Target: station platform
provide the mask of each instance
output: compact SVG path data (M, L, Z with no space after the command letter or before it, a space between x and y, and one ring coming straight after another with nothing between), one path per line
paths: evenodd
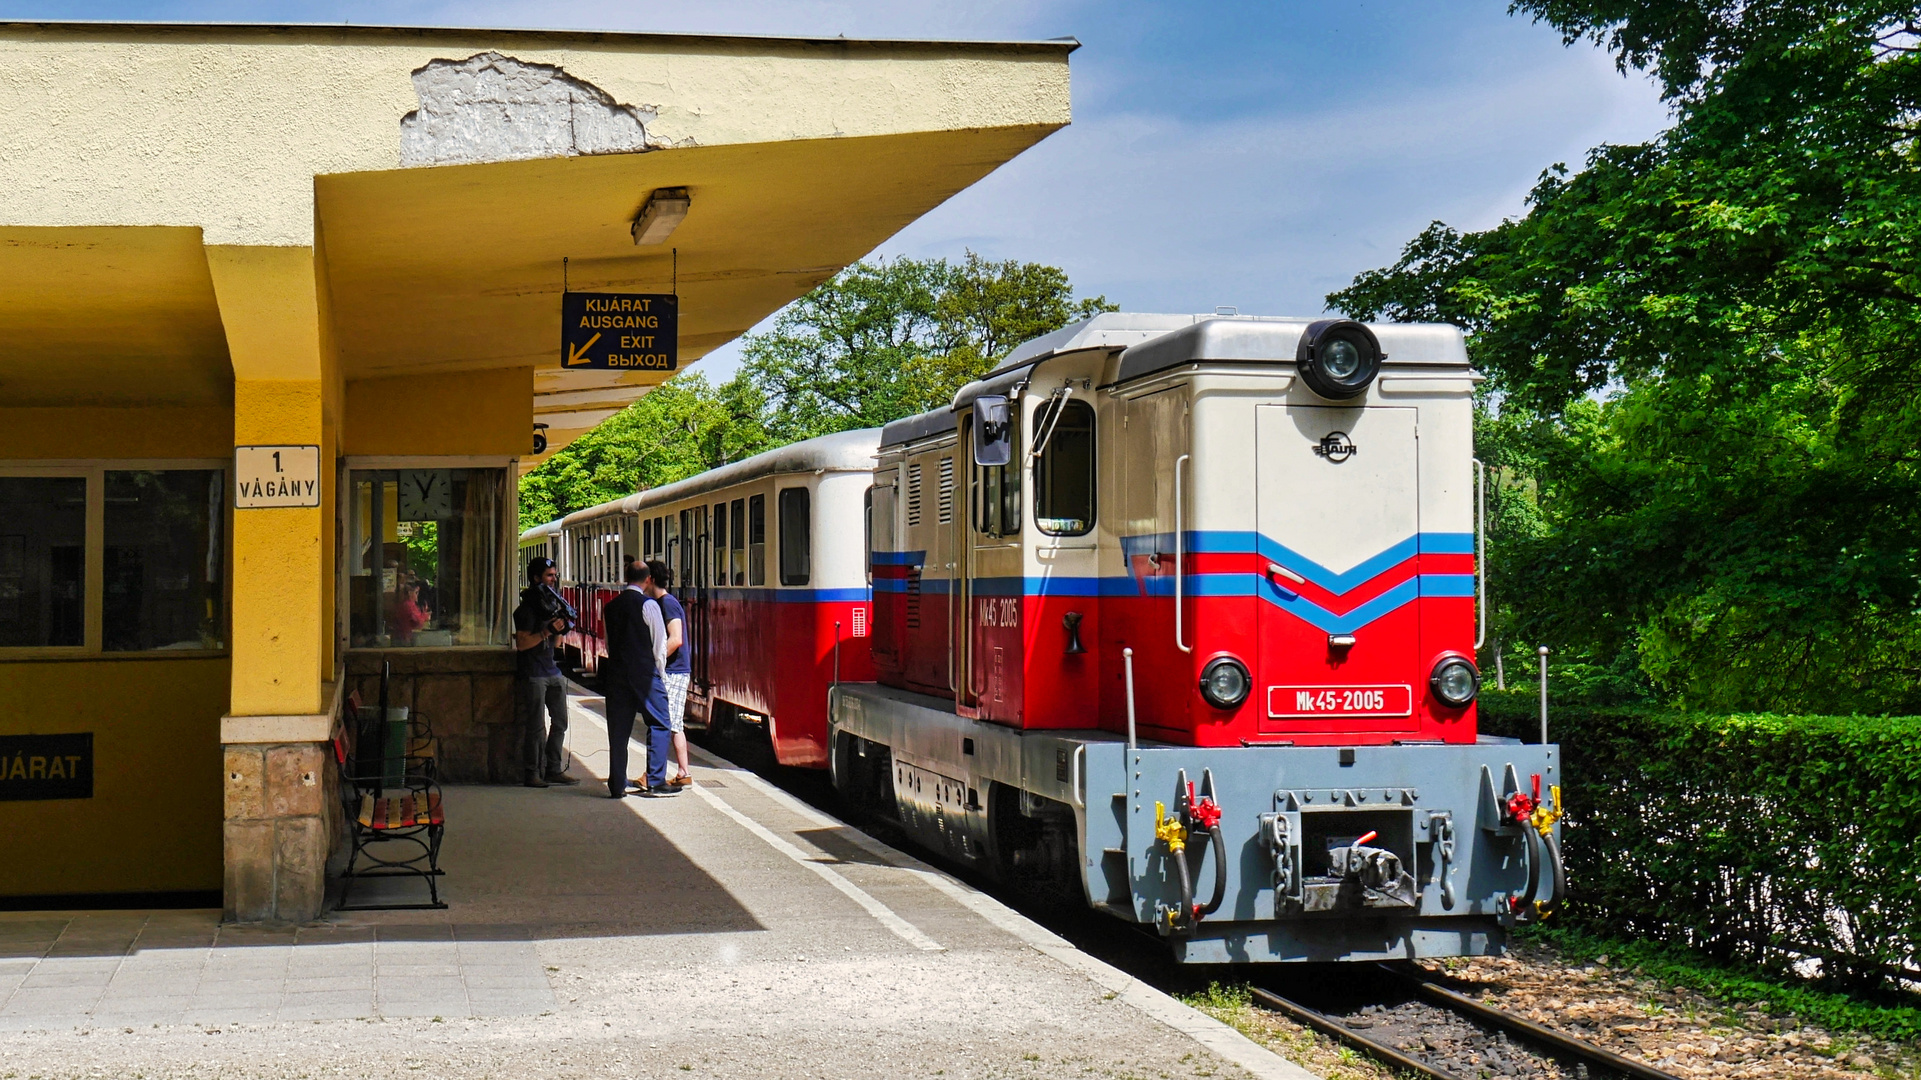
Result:
M1238 1076L1308 1080L1313 1075L1081 951L990 897L817 811L754 775L697 751L694 788L668 799L606 798L600 701L578 690L572 697L572 772L586 779L576 788L448 787L442 911L339 912L312 924L280 929L221 927L217 911L0 912L0 1055L17 1074L308 1076L317 1065L357 1075L829 1077Z

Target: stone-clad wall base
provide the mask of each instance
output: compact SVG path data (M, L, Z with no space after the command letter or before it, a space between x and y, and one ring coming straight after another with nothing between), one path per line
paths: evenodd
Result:
M514 658L511 650L503 649L401 649L352 651L346 659L349 690L358 690L363 706L377 706L382 660L391 663L389 707L406 706L430 723L438 742L437 754L440 779L456 783L517 783L521 778L521 757L512 697Z
M225 745L224 912L226 920L242 922L308 922L320 915L326 896L325 866L343 827L338 799L340 778L329 744L299 743L291 744L229 744Z

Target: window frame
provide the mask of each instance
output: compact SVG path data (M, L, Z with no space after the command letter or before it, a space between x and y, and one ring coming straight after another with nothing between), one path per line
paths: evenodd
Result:
M374 653L398 650L406 652L495 651L511 647L513 593L526 584L524 560L507 568L506 644L485 644L434 646L353 646L351 624L351 567L346 553L352 546L352 500L340 493L351 493L354 472L434 468L502 471L511 502L502 505L502 524L505 531L517 528L514 515L519 493L517 458L489 455L410 456L406 455L342 455L336 459L334 498L335 655L338 662L352 652ZM590 529L571 530L563 526L549 541L549 557L554 557L562 588L580 583L595 550Z
M745 587L747 579L746 564L747 540L745 527L746 513L746 501L745 496L729 500L732 529L729 535L729 585L736 587Z
M125 471L216 471L231 479L233 466L231 458L131 458L127 459L23 459L0 462L0 476L12 478L80 478L86 481L85 529L83 543L82 644L77 646L0 646L0 662L69 659L143 660L216 658L231 655L232 639L234 501L231 495L223 501L222 542L222 609L219 630L224 646L218 649L164 649L109 651L104 650L105 561L105 473Z
M1084 537L1093 533L1097 527L1099 510L1099 413L1092 404L1079 398L1069 397L1059 406L1064 420L1068 410L1078 409L1085 412L1089 440L1088 515L1083 529L1076 531L1053 531L1041 523L1047 520L1058 520L1042 515L1041 500L1044 488L1042 469L1054 449L1051 439L1048 447L1031 462L1027 496L1032 505L1031 516L1037 531L1044 536L1065 539ZM1041 431L1041 413L1036 411L1035 430Z
M792 486L778 489L776 493L777 544L779 551L779 582L782 587L806 587L811 585L812 553L812 490L805 486ZM790 575L787 562L788 542L788 528L787 507L791 493L799 493L806 515L803 537L805 562L798 575Z

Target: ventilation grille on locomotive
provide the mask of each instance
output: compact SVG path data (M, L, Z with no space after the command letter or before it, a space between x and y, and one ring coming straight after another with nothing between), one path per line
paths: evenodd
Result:
M950 457L940 459L938 489L938 524L952 523L954 506L954 459Z
M918 526L921 522L922 494L922 466L917 463L909 464L908 471L907 521L908 526Z

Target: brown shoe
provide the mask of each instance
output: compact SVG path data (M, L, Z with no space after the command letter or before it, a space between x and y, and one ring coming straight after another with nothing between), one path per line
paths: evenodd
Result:
M669 786L679 787L692 786L693 782L690 775L681 774L668 781Z

